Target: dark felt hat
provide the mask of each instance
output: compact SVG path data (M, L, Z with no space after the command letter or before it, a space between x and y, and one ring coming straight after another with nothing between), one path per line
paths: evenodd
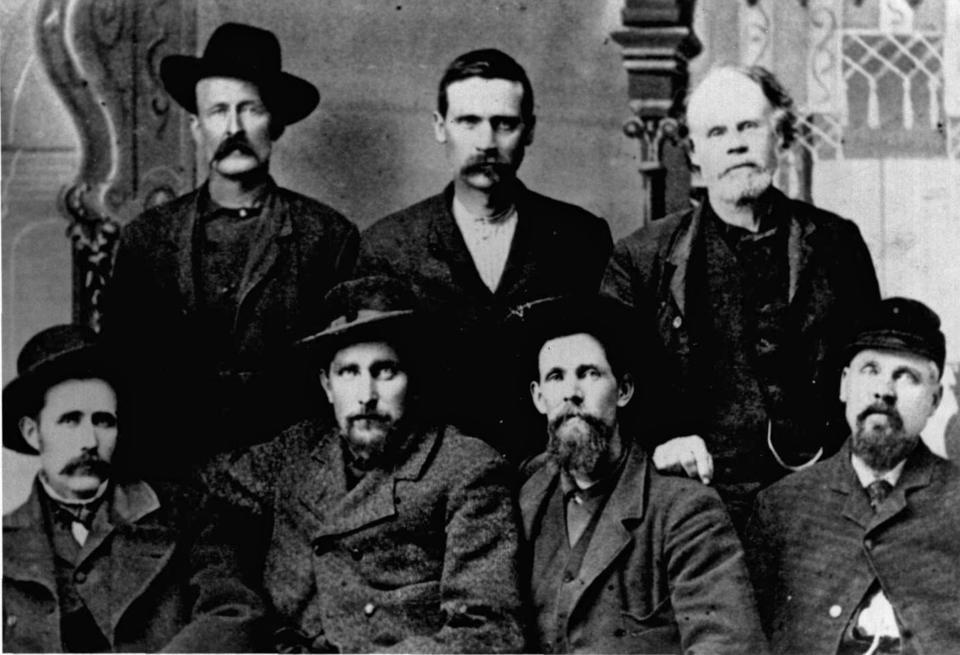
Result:
M199 80L209 77L229 77L250 81L258 86L263 100L275 118L288 125L303 119L315 109L321 99L317 88L308 81L282 71L280 43L273 32L244 24L226 23L217 28L210 37L202 57L175 55L165 57L160 63L160 77L168 93L188 112L196 114L196 85Z
M324 327L319 331L298 341L295 350L310 353L315 360L330 357L337 350L351 344L367 341L387 341L393 343L401 341L408 345L422 336L423 322L418 319L418 300L409 286L398 280L387 276L376 275L343 282L333 287L324 298ZM323 361L320 366L325 366L328 362Z
M579 333L586 333L595 336L604 346L613 368L631 371L635 368L636 360L632 353L644 350L643 344L637 342L635 331L639 323L635 312L632 307L609 295L596 293L548 297L520 305L511 309L505 321L509 331L522 347L523 356L532 363L545 342L556 337Z
M99 345L96 334L88 327L77 325L58 325L43 330L31 338L22 349L17 360L18 376L3 388L3 446L25 454L36 454L36 450L24 440L19 428L19 422L25 413L39 409L39 396L53 385L76 376L111 379L113 370L103 348Z
M945 337L940 328L941 323L938 315L924 303L912 299L900 297L892 297L879 302L867 312L859 323L853 338L847 348L848 358L852 358L856 353L865 349L893 350L910 352L930 359L938 366L938 372L942 375L946 354Z

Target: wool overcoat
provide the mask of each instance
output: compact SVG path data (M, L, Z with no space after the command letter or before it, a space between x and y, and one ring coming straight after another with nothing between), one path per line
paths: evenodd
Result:
M724 482L718 471L725 469L737 471L749 466L749 473L734 477L770 481L789 472L777 460L793 466L807 462L822 447L827 455L838 450L845 434L824 427L843 423L837 397L838 351L842 348L846 333L865 308L879 300L879 289L871 257L855 223L791 198L772 188L767 192L771 215L788 226L786 258L789 266L788 307L784 329L791 337L791 359L797 367L789 375L797 383L789 400L789 416L775 416L761 460L737 461L737 455L715 462L717 484ZM703 423L699 415L716 394L705 397L696 365L699 344L688 314L688 292L691 257L702 235L705 204L650 223L617 243L601 284L603 290L636 307L652 324L672 362L672 398L668 410L676 418L667 434L654 433L661 442L673 434L700 434L711 448L710 426ZM816 432L800 429L815 426Z
M453 394L448 387L440 390L439 406L452 409L448 417L468 433L488 440L516 461L543 450L539 438L532 447L524 447L523 441L505 439L506 434L523 434L515 429L505 432L501 430L501 421L514 419L517 412L532 412L525 377L522 385L512 383L512 351L501 330L502 321L511 307L542 298L564 294L596 292L613 244L606 221L577 206L546 197L519 185L515 203L518 215L516 229L500 283L493 293L482 280L452 214L453 189L452 182L444 191L376 222L362 234L356 275L387 274L410 283L423 300L424 307L434 310L449 328L447 342L435 344L443 349L448 367L446 377L456 377L460 382ZM478 398L487 399L487 409L477 413Z
M760 625L742 548L721 500L711 488L687 479L661 475L652 469L645 451L633 446L617 483L602 510L576 579L562 585L559 614L566 616L565 639L569 652L602 653L765 653L767 648ZM536 538L545 506L559 481L559 467L542 454L527 469L533 472L520 491L524 533L529 541Z
M242 579L233 549L223 542L200 494L167 484L154 488L142 481L115 485L105 522L94 521L77 563L75 577L77 591L114 651L229 652L260 650L256 634L262 628L265 604ZM3 517L3 650L7 652L58 652L62 649L59 596L51 534L39 494L43 493L38 482L25 504Z
M763 619L774 652L809 655L836 654L843 632L874 580L878 580L901 625L904 655L954 653L960 646L960 471L954 463L935 457L921 441L907 460L897 484L876 514L851 465L849 444L831 458L804 471L789 476L760 493L747 533L747 550Z
M309 420L292 427L273 441L243 453L221 456L208 470L211 487L237 505L246 505L266 521L264 583L279 619L309 644L332 644L343 652L516 652L522 647L517 561L518 530L513 471L489 445L445 427L411 431L393 470L371 470L353 487L348 489L339 430Z
M205 186L143 214L122 229L113 277L105 298L103 335L120 349L123 362L129 363L138 411L126 414L137 421L132 430L145 436L137 445L138 460L151 466L147 473L164 462L182 468L184 452L197 461L214 452L266 440L305 415L305 407L315 404L315 397L306 398L307 380L287 354L291 342L322 323L322 298L330 287L349 276L354 266L359 237L357 227L328 206L271 183L241 280L221 280L236 291L237 305L231 329L221 334L206 323L206 306L202 298L197 237L200 210L207 194ZM163 419L173 414L195 417L187 434L182 423L165 424ZM184 434L182 449L172 448L169 439L176 434ZM171 451L182 461L169 461Z

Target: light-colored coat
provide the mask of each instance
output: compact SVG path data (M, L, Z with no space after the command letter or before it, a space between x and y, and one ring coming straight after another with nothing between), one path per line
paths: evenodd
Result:
M654 471L642 449L633 446L618 481L602 511L576 579L564 586L572 586L557 614L567 615L566 638L571 652L610 653L765 653L766 645L760 625L741 546L718 495L708 487L684 478L663 476ZM535 470L521 489L520 502L526 538L532 539L539 529L537 520L558 482L559 470L554 462L542 455L530 465Z
M144 482L115 485L108 514L99 514L82 549L77 567L76 589L114 651L227 652L258 650L254 638L263 616L263 601L239 580L228 548L212 540L200 512L200 496L181 489L160 495ZM38 483L26 503L3 518L3 650L7 652L59 652L61 647L59 593L55 576L54 549L46 528Z
M263 579L279 619L310 644L329 642L344 652L516 652L522 647L517 562L518 528L513 497L514 473L490 446L448 428L415 431L410 435L394 469L371 471L349 490L344 472L343 445L337 430L306 421L289 429L275 440L213 463L209 478L214 489L238 504L250 504L267 522L268 543Z

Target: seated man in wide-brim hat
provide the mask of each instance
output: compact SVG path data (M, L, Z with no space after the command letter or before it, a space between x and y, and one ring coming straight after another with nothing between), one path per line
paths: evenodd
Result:
M376 275L335 286L325 300L330 315L324 329L300 342L301 357L316 369L335 421L310 420L291 427L271 442L218 460L209 471L210 483L223 497L250 508L266 522L262 534L269 535L263 571L264 584L282 625L278 628L276 648L338 649L342 652L468 652L517 651L522 647L517 562L518 531L512 469L493 448L448 426L434 424L422 393L430 374L425 355L432 345L427 324L415 310L416 298L403 283Z
M74 325L60 325L39 332L24 347L17 361L19 374L3 391L3 446L14 451L39 456L41 466L28 501L3 518L3 651L8 652L109 652L114 651L231 652L261 649L255 639L264 614L262 601L240 578L238 561L226 535L218 532L219 518L199 489L170 483L152 484L126 476L117 470L115 453L119 442L136 442L119 420L117 375L90 329Z
M178 475L210 454L266 440L306 414L309 406L301 383L273 366L279 352L316 323L324 293L351 274L358 245L358 228L331 207L277 185L269 174L273 145L290 125L308 117L320 101L315 85L282 69L280 42L271 31L229 22L215 29L201 56L169 55L160 62L160 77L170 96L190 114L190 125L205 181L199 188L141 215L122 229L113 278L104 301L104 334L121 347L126 359L152 374L137 377L136 412L130 412L142 435L137 459L151 474ZM169 448L172 439L188 447L181 452ZM174 416L163 410L174 403L182 408Z

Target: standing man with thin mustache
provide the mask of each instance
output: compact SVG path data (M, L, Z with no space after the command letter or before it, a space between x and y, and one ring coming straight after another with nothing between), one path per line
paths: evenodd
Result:
M791 471L798 470L837 450L843 438L841 415L832 391L844 332L861 309L880 298L872 259L855 223L786 196L772 185L779 155L794 139L792 99L771 72L755 67L720 67L708 73L688 98L685 119L691 163L698 168L707 193L700 205L651 223L618 242L603 280L603 290L643 310L672 358L676 378L672 412L674 420L663 438L649 440L655 466L714 485L726 503L736 526L742 528L757 491Z
M104 333L126 353L138 352L146 334L154 336L148 375L142 375L134 419L145 438L137 449L138 459L155 473L178 475L188 468L184 452L194 461L218 451L262 441L303 416L312 402L308 389L281 365L283 352L317 316L324 292L351 273L358 245L358 229L332 208L275 184L268 169L274 144L289 126L307 117L319 103L319 92L310 82L282 71L280 46L273 32L233 23L220 26L212 35L202 57L172 55L161 61L160 74L168 93L191 115L190 126L206 180L199 188L163 206L148 211L124 228L104 314ZM189 426L164 423L165 407L184 404L178 416L190 416ZM190 448L178 448L170 439L178 434Z
M470 434L487 439L514 458L538 452L542 445L507 440L503 427L517 418L514 408L528 409L524 395L515 396L506 380L498 323L512 306L551 295L596 290L613 244L607 222L581 208L527 190L516 174L533 139L536 121L533 88L525 70L512 57L496 49L480 49L456 57L440 79L437 108L433 115L435 140L443 146L454 178L443 192L376 222L362 236L357 275L384 274L408 281L426 301L425 305L444 313L462 337L450 346L450 374L469 383L469 389L451 390L443 405L451 408L450 418ZM477 412L477 398L486 398L495 411Z

